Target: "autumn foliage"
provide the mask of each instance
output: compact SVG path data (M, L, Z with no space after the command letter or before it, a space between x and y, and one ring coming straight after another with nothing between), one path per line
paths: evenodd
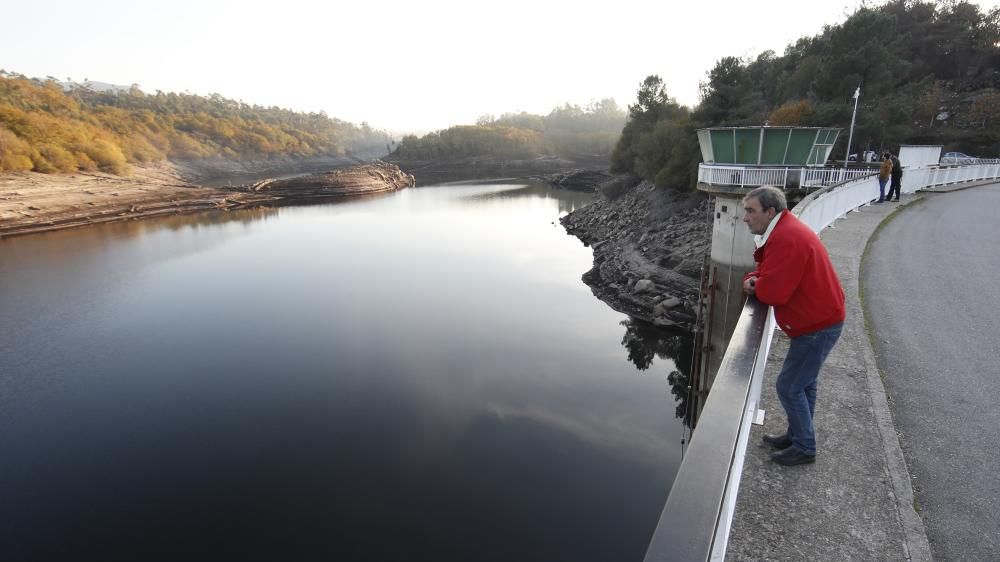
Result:
M262 159L279 156L304 157L320 155L341 155L348 151L384 147L389 139L384 132L330 118L322 113L300 113L273 107L252 106L216 95L207 97L185 94L166 93L146 94L134 86L129 92L105 93L76 89L66 92L54 81L41 81L0 72L0 171L74 172L80 170L99 170L121 175L128 173L129 164L175 159L196 159L212 157Z
M807 100L799 100L786 102L772 112L768 118L767 123L773 126L788 126L803 125L810 122L814 111L811 103Z

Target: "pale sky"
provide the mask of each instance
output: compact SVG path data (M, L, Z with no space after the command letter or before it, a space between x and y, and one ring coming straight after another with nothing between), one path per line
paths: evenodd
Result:
M134 0L49 1L43 2L12 1L3 8L4 22L0 40L0 68L30 76L83 79L126 85L136 83L148 94L160 90L205 95L215 93L252 104L273 105L301 111L325 111L331 116L396 132L421 132L474 122L479 115L522 111L543 114L566 102L582 105L611 96L624 108L633 101L640 82L650 74L660 74L670 95L686 106L697 104L699 81L722 56L754 56L769 48L779 53L800 36L820 34L823 25L840 23L861 4L858 0L795 1L791 0L723 1L622 0L611 2L515 0L493 3L441 0L367 0L352 2L181 0L151 3ZM1000 0L976 1L985 11L997 5Z

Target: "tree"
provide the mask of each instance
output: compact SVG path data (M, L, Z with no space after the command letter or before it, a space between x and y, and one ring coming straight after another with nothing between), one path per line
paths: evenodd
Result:
M630 172L652 181L658 186L670 186L684 190L693 188L694 184L688 181L692 165L696 169L698 161L691 162L689 145L697 144L693 125L687 108L679 105L668 96L661 79L656 75L651 75L642 82L637 92L637 103L629 106L629 117L612 154L611 170L615 172Z
M781 126L804 125L809 122L814 112L812 105L808 100L797 100L799 101L788 102L779 107L772 112L768 118L768 124L775 126Z
M908 74L910 67L907 56L906 33L898 27L898 19L886 11L861 9L857 11L840 26L828 28L822 40L822 50L819 68L814 85L814 93L822 99L831 99L853 90L862 82L869 96L875 99L891 94L900 79Z
M651 116L657 115L658 110L671 102L667 94L666 89L661 78L657 75L649 75L641 84L637 92L637 103L629 106L629 117L632 119L641 119Z
M744 115L747 98L751 95L749 74L737 57L725 57L717 62L715 66L707 75L708 80L700 84L700 93L701 101L696 112L696 119L702 123L735 125L741 124L750 116Z
M996 130L1000 133L1000 93L994 90L991 90L979 95L973 103L970 113L970 117L975 126Z
M933 80L930 86L921 98L919 102L919 110L921 115L928 119L928 128L932 128L935 117L938 113L941 99L941 90L937 80Z

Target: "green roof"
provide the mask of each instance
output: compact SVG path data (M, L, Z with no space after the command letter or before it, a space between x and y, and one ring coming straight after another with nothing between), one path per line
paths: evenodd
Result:
M840 132L840 128L794 127L763 127L722 127L699 129L698 136L704 162L714 164L789 166L823 166Z

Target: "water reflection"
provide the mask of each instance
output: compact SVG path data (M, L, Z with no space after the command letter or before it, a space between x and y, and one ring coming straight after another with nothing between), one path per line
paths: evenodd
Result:
M166 218L156 222L146 220L130 221L108 224L108 233L128 237L138 236L148 232L154 232L165 228L174 231L185 229L205 227L233 222L244 225L270 220L278 213L278 208L264 206L235 211L217 210L186 214L182 214Z
M556 189L540 183L533 183L523 187L511 189L504 189L492 192L472 194L464 198L471 200L511 199L524 198L533 198L545 201L550 200L555 202L558 206L560 215L567 214L593 201L595 195L591 193L568 190Z
M511 184L426 187L337 204L210 213L13 238L0 243L0 535L4 559L155 559L512 560L640 560L681 458L667 372L688 365L684 355L637 324L626 331L652 345L652 355L636 348L645 372L622 360L620 315L595 299L579 276L592 266L592 252L558 225L558 216L587 196Z
M674 367L666 377L677 404L675 410L676 417L682 419L686 427L691 428L695 419L695 409L690 402L690 372L693 350L693 339L690 333L665 330L643 321L630 317L619 322L626 330L621 342L628 352L628 359L641 371L647 370L653 362L654 358L669 359Z

